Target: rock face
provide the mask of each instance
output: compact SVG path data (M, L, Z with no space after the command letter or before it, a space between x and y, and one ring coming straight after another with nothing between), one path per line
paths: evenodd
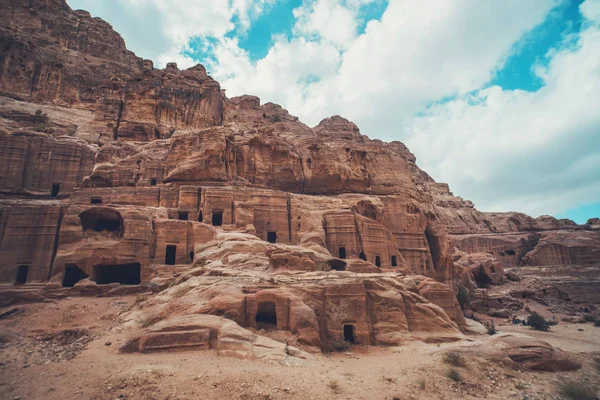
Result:
M375 345L396 344L420 333L457 335L466 324L455 297L459 286L494 285L502 280L504 267L580 264L593 268L598 264L600 240L596 219L584 226L550 217L533 218L517 213L481 213L417 167L414 155L400 142L386 143L363 136L356 125L339 116L328 117L311 129L275 103L261 104L259 98L247 95L229 99L201 65L180 71L174 63L159 71L127 50L121 37L105 22L82 11L72 11L64 0L0 1L3 11L0 17L0 194L0 282L8 284L45 287L46 294L122 294L150 288L160 293L143 302L127 323L148 328L131 343L132 350L189 347L228 349L229 338L237 337L233 352L259 358L256 347L275 348L279 358L284 350L250 332L260 330L286 332L303 345L327 350L345 341Z

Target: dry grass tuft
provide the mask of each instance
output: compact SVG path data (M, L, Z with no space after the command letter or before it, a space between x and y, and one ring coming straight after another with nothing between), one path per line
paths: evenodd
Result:
M445 353L443 357L443 362L447 364L451 365L455 367L466 367L467 364L465 359L459 352L455 351L450 351L446 353Z

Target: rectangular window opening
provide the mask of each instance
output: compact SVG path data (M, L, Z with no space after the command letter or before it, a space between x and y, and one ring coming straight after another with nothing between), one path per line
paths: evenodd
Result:
M52 185L51 196L52 198L56 198L58 196L60 189L61 184L55 183Z
M27 281L29 266L27 265L19 265L17 271L16 279L15 281L15 285L24 285Z
M212 225L215 226L222 226L223 222L223 211L221 210L213 210L212 215Z
M175 265L176 263L176 252L177 246L175 245L167 245L166 247L165 264L168 265Z

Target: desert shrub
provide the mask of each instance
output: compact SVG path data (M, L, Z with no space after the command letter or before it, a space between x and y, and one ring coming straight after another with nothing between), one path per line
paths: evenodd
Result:
M483 324L486 329L488 334L491 335L498 333L498 331L493 320L489 321L484 321Z
M465 288L461 286L458 290L457 296L457 301L459 302L461 309L463 309L470 304L470 296L469 291Z
M37 109L35 113L35 118L36 122L38 122L43 123L48 122L49 119L47 114L42 112L42 110L41 109Z
M328 351L333 352L340 352L348 350L351 348L351 343L348 342L343 340L331 340L329 343L328 347Z
M443 362L450 365L457 367L465 367L466 365L466 361L465 359L459 352L455 351L450 351L446 353L445 353L443 357Z
M571 380L558 383L558 391L561 396L566 399L573 400L596 400L596 394L593 389L578 381Z
M515 388L519 390L524 390L528 388L530 386L526 383L521 381L517 381L515 385Z
M270 119L271 119L272 122L279 122L281 121L281 117L277 114L273 115L272 115Z
M337 393L341 391L341 388L338 381L336 380L330 380L327 385L329 389L330 389L334 392Z
M532 329L540 331L548 331L550 328L550 323L542 316L536 312L532 312L528 317L527 319L527 323Z
M598 321L597 319L594 323L595 328L596 327L600 327L600 318Z
M418 381L418 385L419 389L424 390L425 390L426 386L426 381L422 379Z
M34 129L37 132L42 132L46 131L47 127L46 125L42 123L35 126Z
M460 373L456 368L452 367L447 371L446 376L450 379L456 382L460 382L462 379L462 377Z
M599 320L598 319L597 317L591 314L584 314L583 316L586 322L590 322L594 323Z

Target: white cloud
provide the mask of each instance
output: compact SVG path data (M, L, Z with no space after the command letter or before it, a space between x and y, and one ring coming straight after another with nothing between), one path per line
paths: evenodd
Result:
M237 25L242 32L249 27L252 19L276 0L104 0L68 0L69 5L75 9L84 9L109 21L125 39L129 49L141 56L155 61L158 67L164 67L167 62L177 62L182 69L198 63L194 60L181 54L193 37L205 37L222 38Z
M490 87L431 108L424 116L414 118L407 130L409 134L407 144L419 157L421 166L439 180L451 182L454 192L474 199L478 208L493 211L512 210L530 213L536 215L559 212L581 203L600 202L600 114L598 108L600 97L600 33L598 25L592 24L580 34L576 46L553 52L549 66L538 70L546 86L534 93ZM586 17L594 15L600 21L599 14L585 13Z
M351 7L347 7L338 0L318 0L308 3L294 10L293 12L297 22L294 28L294 33L298 35L309 36L313 35L320 40L333 44L341 48L347 47L356 38L358 21L357 22L358 5Z

